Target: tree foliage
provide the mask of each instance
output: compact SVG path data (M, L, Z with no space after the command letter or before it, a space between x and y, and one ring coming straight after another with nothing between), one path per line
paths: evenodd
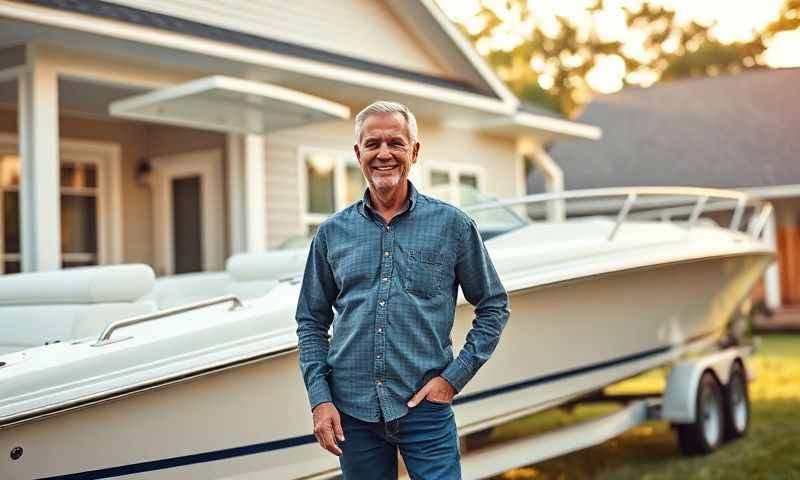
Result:
M761 64L759 58L770 38L778 32L800 27L800 0L787 0L779 18L748 42L727 44L719 43L709 32L713 26L695 22L679 23L673 10L645 1L639 9L623 8L625 34L634 32L636 48L631 48L630 36L626 42L608 35L608 9L601 0L588 5L581 20L556 16L557 29L547 24L525 0L506 0L504 12L498 12L496 2L491 7L484 3L478 15L482 21L478 29L461 26L465 33L485 54L488 61L514 92L525 100L572 116L596 91L592 86L591 76L593 68L601 62L611 59L624 67L623 84L647 86L657 81L683 77L734 72ZM522 39L509 48L488 47L497 30L508 26L509 15L515 16L513 21Z

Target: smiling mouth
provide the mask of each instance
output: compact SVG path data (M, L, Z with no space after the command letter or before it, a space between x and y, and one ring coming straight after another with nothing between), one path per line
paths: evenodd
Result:
M373 167L373 170L380 171L390 171L397 167L397 165L392 165L388 166L379 166Z

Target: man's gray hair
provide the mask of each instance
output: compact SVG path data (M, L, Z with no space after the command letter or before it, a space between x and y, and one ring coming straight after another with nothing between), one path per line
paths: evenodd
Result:
M412 144L416 142L418 133L416 119L413 113L404 105L400 103L388 101L376 101L371 104L358 113L355 119L355 137L356 143L360 143L363 131L363 126L367 117L374 114L387 113L399 113L405 118L408 129L410 140Z

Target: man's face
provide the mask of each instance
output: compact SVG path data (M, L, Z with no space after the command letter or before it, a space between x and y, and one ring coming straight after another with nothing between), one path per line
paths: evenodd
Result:
M411 142L405 118L400 113L381 113L368 116L363 124L362 137L354 147L355 152L363 173L371 188L380 191L389 191L403 185L409 174L411 167L416 161L420 145L419 142Z

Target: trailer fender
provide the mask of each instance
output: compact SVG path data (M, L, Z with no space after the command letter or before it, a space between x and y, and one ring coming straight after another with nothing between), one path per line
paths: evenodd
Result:
M696 413L696 396L701 375L708 369L712 372L723 387L729 382L731 367L736 360L741 361L750 378L746 359L752 352L752 346L740 346L729 348L707 355L681 361L674 364L668 376L666 389L664 394L661 415L662 419L677 424L694 422Z

